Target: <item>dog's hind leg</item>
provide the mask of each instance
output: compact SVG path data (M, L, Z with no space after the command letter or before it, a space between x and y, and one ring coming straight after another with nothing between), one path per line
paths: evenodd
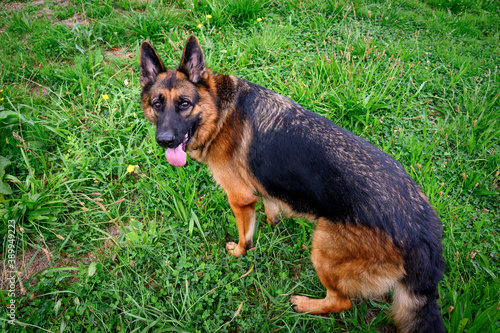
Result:
M382 295L392 287L404 274L403 259L393 245L391 240L381 231L359 225L352 225L341 223L334 223L328 220L320 219L313 236L312 243L311 260L320 280L327 290L326 299L312 299L302 296L292 296L290 300L297 312L310 312L314 314L320 314L332 312L337 312L350 309L351 305L349 297L356 296L363 296Z
M312 314L323 314L351 309L351 302L348 295L341 290L338 285L341 278L342 272L338 271L335 262L330 254L330 250L331 244L327 242L330 235L323 235L319 224L312 239L313 247L311 254L311 258L316 271L321 282L327 289L327 296L323 299L314 299L304 296L292 296L290 300L296 312L308 312Z
M349 298L332 289L327 289L327 296L323 299L315 299L304 296L292 296L290 300L296 312L308 312L312 314L325 314L333 312L339 312L345 310L349 310L351 307L351 302Z

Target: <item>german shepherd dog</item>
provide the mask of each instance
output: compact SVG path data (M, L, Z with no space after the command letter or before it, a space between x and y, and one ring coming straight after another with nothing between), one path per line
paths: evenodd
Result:
M311 261L327 293L325 299L313 299L303 296L292 296L290 300L296 312L323 314L351 309L350 297L381 295L393 289L392 315L399 332L445 332L437 301L437 285L441 278L445 263L442 254L442 225L435 211L420 188L399 163L373 145L327 119L304 108L286 97L237 77L212 73L206 66L203 52L196 38L192 35L187 40L179 66L174 70L166 68L150 43L142 42L140 53L140 69L141 99L145 117L156 125L156 141L166 152L167 161L176 167L186 164L186 150L194 160L207 164L216 180L225 191L237 222L239 242L225 244L229 254L239 257L252 247L256 216L255 203L262 197L268 222L275 225L282 216L292 214L318 221L312 240Z

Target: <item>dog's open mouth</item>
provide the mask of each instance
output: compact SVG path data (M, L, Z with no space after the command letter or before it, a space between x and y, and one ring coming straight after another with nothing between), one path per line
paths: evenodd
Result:
M186 151L187 146L191 140L191 137L189 131L187 132L189 133L186 133L184 140L180 145L181 146L183 151Z
M186 153L187 146L190 142L195 131L198 123L194 123L185 135L183 142L175 148L168 148L165 153L167 160L171 165L181 167L185 165L187 160Z

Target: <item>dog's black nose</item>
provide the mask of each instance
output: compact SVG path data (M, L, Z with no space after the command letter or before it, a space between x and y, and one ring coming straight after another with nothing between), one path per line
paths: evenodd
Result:
M158 133L156 136L156 140L159 145L163 148L174 148L175 135L172 131L168 131L166 132Z

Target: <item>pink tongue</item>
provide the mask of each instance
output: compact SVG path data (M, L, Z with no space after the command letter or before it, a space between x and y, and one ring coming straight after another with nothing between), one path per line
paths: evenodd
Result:
M186 163L186 154L184 150L182 148L182 144L181 144L177 147L172 149L172 148L167 149L165 155L168 161L171 165L181 167L185 165Z

